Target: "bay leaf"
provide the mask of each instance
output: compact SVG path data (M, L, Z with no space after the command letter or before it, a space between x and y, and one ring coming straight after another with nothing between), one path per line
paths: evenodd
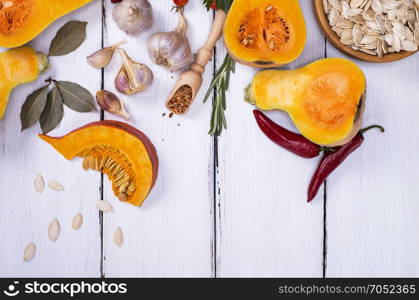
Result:
M56 84L63 98L63 103L71 109L80 112L87 112L91 111L96 110L95 101L94 97L88 90L77 84L72 82L64 81L58 81Z
M20 117L21 119L22 131L34 125L40 118L41 114L43 111L47 102L47 97L49 88L46 86L35 91L27 97L21 109Z
M86 38L86 30L87 22L74 21L70 21L60 28L51 43L49 51L49 56L61 56L66 55L74 51L79 48Z
M61 121L64 113L63 108L63 102L61 94L58 88L54 87L49 93L47 98L47 102L44 110L41 115L40 119L40 123L43 134L46 134L56 128Z

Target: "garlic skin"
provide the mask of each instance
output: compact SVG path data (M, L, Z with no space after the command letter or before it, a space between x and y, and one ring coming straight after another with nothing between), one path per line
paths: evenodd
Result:
M132 95L136 93L144 91L148 87L153 83L154 78L153 73L146 65L138 63L134 61L127 55L126 51L122 49L118 49L118 53L121 55L122 61L122 65L115 79L115 88L121 93L128 95Z
M105 90L101 90L97 92L96 96L96 100L99 106L104 110L110 113L112 113L118 116L120 116L126 119L130 119L130 116L126 111L124 107L123 102L113 93Z
M150 29L153 25L154 22L151 4L146 0L125 0L115 5L112 15L113 19L121 30L125 32L129 35L137 35L146 30Z
M111 61L113 57L115 50L120 46L125 43L125 41L121 41L121 42L115 44L109 47L107 47L97 51L86 58L87 62L93 67L99 69L106 67Z
M179 17L179 22L177 27L174 31L168 32L157 33L152 36L151 37L148 42L148 48L150 59L158 65L161 65L165 67L170 71L175 72L184 69L190 65L193 59L192 51L188 39L186 35L188 24L183 14L183 10L178 11Z

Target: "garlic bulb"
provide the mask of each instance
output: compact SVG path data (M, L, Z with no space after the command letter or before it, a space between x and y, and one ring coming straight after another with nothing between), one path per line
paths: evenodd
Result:
M117 24L120 29L124 31L130 35L137 35L153 26L153 20L152 7L148 0L124 0L116 5L113 10L113 19Z
M193 58L190 45L186 35L188 24L183 14L183 10L178 10L179 18L179 22L177 27L174 31L158 33L154 34L148 41L148 47L149 55L153 62L157 64L166 67L170 71L174 72L186 68L191 64Z
M121 67L115 79L115 86L117 90L121 93L125 94L130 95L143 91L152 84L154 78L152 72L146 65L138 63L134 61L127 55L126 51L122 49L118 49L118 51L121 56L123 62Z
M91 55L86 58L88 63L93 67L96 68L100 69L105 67L109 64L112 59L114 53L117 48L125 42L123 41L108 47L107 47L97 51Z
M126 111L124 107L123 103L114 93L104 90L99 90L96 95L96 99L98 104L102 109L106 111L122 117L123 117L128 120L130 116Z

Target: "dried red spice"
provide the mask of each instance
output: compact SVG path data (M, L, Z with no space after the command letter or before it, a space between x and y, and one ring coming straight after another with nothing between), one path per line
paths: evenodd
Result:
M192 100L193 93L192 92L192 88L188 85L183 85L177 90L167 104L168 109L172 112L176 114L182 114L186 112L189 108L191 104Z

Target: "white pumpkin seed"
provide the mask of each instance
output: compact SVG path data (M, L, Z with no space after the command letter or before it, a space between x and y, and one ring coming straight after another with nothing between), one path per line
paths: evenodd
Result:
M38 193L42 193L43 192L45 188L45 184L43 178L40 174L38 174L35 179L33 184L35 189Z
M351 8L358 8L363 4L364 0L351 0L350 5Z
M113 212L114 210L112 205L108 202L104 200L98 200L96 204L96 208L103 212Z
M24 250L23 260L26 262L32 260L35 255L36 251L36 245L32 242L27 245Z
M402 50L409 51L416 51L418 50L418 46L413 42L408 40L405 40L401 42L401 46Z
M60 225L57 219L56 218L52 220L48 228L48 236L51 241L55 241L59 238L60 232Z
M338 35L342 44L349 46L355 50L382 57L386 54L403 51L418 51L419 43L419 0L323 0L323 6L331 27L334 32Z
M124 236L121 228L119 226L115 231L114 233L113 240L116 246L121 247L123 246L124 242Z
M83 221L83 217L80 213L78 214L77 215L73 217L72 221L71 226L73 230L77 230L81 228Z
M51 190L58 191L64 191L64 187L59 182L52 180L48 182L48 185Z

